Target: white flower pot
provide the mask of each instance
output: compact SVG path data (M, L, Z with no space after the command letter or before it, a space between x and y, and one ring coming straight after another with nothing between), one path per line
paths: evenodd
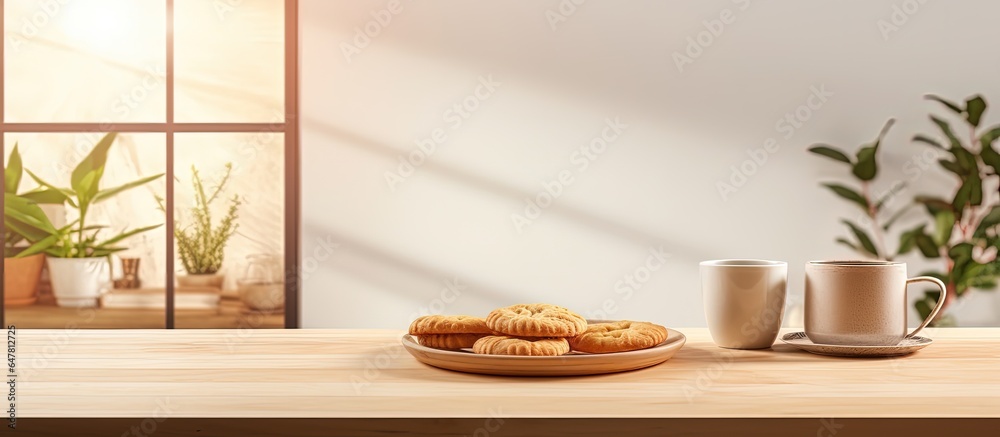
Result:
M110 265L106 258L55 258L49 257L47 260L49 268L52 291L56 299L58 306L81 308L96 307L101 294L111 286Z

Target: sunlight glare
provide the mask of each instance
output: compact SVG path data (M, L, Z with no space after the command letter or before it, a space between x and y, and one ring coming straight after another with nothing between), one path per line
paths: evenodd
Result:
M162 2L145 0L89 0L69 3L61 15L60 28L72 43L82 49L104 56L130 60L138 58L150 42L141 37L151 34L143 29L165 26L157 18L162 18L162 13L156 14L163 6Z

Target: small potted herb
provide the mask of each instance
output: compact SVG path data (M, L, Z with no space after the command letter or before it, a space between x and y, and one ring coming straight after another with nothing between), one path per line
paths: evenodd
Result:
M189 211L189 224L179 218L175 224L175 236L178 256L187 274L177 276L178 285L189 287L206 287L221 290L224 280L224 276L221 271L225 256L226 245L238 228L237 218L241 201L237 195L230 198L225 215L214 225L212 215L212 205L222 194L231 176L232 164L227 162L224 175L210 189L206 189L205 184L197 168L192 166L191 170L194 193L194 204Z

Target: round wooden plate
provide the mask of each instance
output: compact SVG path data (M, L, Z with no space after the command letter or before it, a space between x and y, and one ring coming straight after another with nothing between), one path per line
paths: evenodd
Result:
M662 343L654 347L636 351L602 354L593 354L574 352L560 356L511 356L474 354L470 351L449 351L430 348L420 345L413 336L407 334L402 337L402 344L407 351L419 361L430 366L461 372L483 374L513 376L564 376L604 374L636 370L660 364L671 358L686 343L686 337L676 330L668 329L668 338Z

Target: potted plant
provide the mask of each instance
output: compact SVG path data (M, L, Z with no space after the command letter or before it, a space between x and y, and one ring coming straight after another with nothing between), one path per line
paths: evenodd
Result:
M919 276L934 276L947 285L945 308L973 289L991 291L996 288L1000 269L997 253L1000 243L997 227L1000 222L1000 205L984 192L984 186L996 186L994 181L1000 172L1000 154L994 148L994 144L1000 137L1000 125L982 128L982 119L987 107L985 99L978 95L970 97L964 102L954 103L937 96L929 95L927 99L940 103L962 120L965 126L957 133L945 119L932 115L930 119L940 132L940 136L916 135L911 141L933 147L944 156L938 162L942 169L954 176L956 184L943 195L916 195L912 203L890 212L891 198L902 189L903 182L898 182L882 197L872 195L871 184L877 173L877 151L882 134L874 143L862 147L853 159L840 150L821 144L813 146L809 151L849 165L854 176L859 181L860 190L837 184L824 184L835 193L860 207L869 226L843 220L854 236L853 241L841 237L836 240L867 256L885 260L915 252L928 259L940 263L942 269L923 272ZM893 251L886 246L886 233L912 206L918 206L926 212L927 218L920 223L900 233L897 250ZM914 305L922 317L926 317L941 297L939 290L929 290ZM954 321L942 311L934 322L936 326L952 325Z
M238 196L233 196L229 201L227 211L217 225L213 224L211 206L220 196L229 180L232 170L232 164L227 162L224 174L208 192L197 168L192 166L191 170L194 193L194 205L189 212L191 223L186 225L180 218L175 223L175 237L178 255L187 275L178 275L177 280L179 286L215 288L221 291L225 277L220 273L224 260L226 244L238 228L237 218L241 202ZM162 199L158 199L164 211Z
M48 255L48 266L52 284L52 290L58 305L68 307L95 307L102 291L107 288L111 278L110 255L126 249L115 245L130 237L154 229L161 225L156 225L125 231L107 239L99 240L99 234L109 226L89 224L88 215L92 206L110 199L125 191L145 184L160 178L163 174L147 177L115 187L102 189L101 180L104 173L108 152L116 137L116 133L109 133L98 142L88 156L83 159L72 172L70 188L60 188L40 178L29 170L26 171L38 184L58 196L58 201L78 210L78 218L61 229L56 229L24 251L22 257L42 253Z
M38 204L54 202L53 194L47 190L37 190L19 195L17 194L23 174L23 166L17 143L15 144L4 172L5 184L4 201L4 221L5 225L4 240L4 305L9 306L21 306L33 304L37 299L36 292L46 257L42 253L24 254L29 245L38 242L56 230Z

